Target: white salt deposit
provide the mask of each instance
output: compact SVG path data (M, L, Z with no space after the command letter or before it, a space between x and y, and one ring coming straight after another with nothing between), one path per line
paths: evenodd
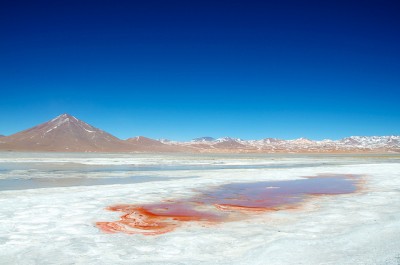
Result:
M37 189L11 190L0 190L0 264L6 264L326 264L400 264L400 156L324 156L240 155L236 156L212 155L187 156L176 155L104 154L49 154L1 153L0 158L0 180L23 181L27 179L40 182L44 179L57 178L59 187ZM104 210L108 205L129 203L138 204L158 202L167 199L187 198L195 194L198 190L234 182L251 182L271 180L287 180L327 173L332 174L355 174L363 176L364 183L361 192L335 196L324 196L308 201L301 209L270 212L259 214L250 219L204 227L192 222L172 232L156 236L117 234L105 234L95 226L95 222L118 220L121 213ZM149 178L149 182L101 185L64 187L62 180L70 178L109 178L113 177Z

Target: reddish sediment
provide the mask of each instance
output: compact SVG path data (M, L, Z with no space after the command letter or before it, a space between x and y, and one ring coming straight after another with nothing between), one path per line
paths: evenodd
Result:
M97 227L106 233L115 233L120 232L130 234L156 235L170 232L188 222L195 222L207 225L246 219L255 214L270 211L293 209L300 207L302 202L321 196L347 194L355 192L360 188L361 177L350 175L327 175L286 181L269 181L249 183L236 183L224 185L202 192L195 196L186 199L170 200L159 203L139 205L115 205L107 208L107 210L120 212L124 213L119 221L103 222L96 222Z
M118 232L122 232L130 234L137 234L137 233L149 235L161 234L172 231L182 223L187 222L199 221L204 222L215 222L220 221L219 215L209 212L195 210L193 205L189 202L178 201L176 202L154 204L150 204L141 206L131 205L117 205L107 208L108 210L126 213L121 218L121 220L112 222L98 222L97 226L104 231L109 233Z

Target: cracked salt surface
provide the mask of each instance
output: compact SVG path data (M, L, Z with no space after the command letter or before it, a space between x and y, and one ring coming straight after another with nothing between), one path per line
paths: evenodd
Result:
M71 177L97 178L149 176L168 180L122 184L61 187L0 191L0 264L7 264L399 264L400 248L400 165L398 156L373 157L327 156L314 157L304 156L192 156L183 159L179 156L109 154L99 158L110 166L117 161L118 165L139 164L143 166L162 164L175 165L177 169L162 170L161 166L148 170L125 171L120 167L104 170L94 154L45 154L42 159L33 154L0 154L0 178L18 181L21 173L16 169L24 171L25 179ZM110 205L125 204L146 204L164 201L169 199L182 200L195 196L199 191L233 183L278 182L288 180L300 180L307 176L315 176L319 174L340 174L361 175L363 182L361 192L330 196L323 196L305 202L300 208L260 213L242 220L221 223L214 226L204 226L198 223L185 223L179 229L160 235L152 236L102 233L96 226L96 222L118 221L121 213L104 210ZM243 166L238 168L212 168L213 163ZM268 163L285 164L285 167L250 167ZM74 168L59 166L60 159L74 164ZM95 161L99 167L86 167L88 161ZM197 168L199 163L207 166L203 171ZM24 158L21 163L17 156ZM306 165L301 167L290 165Z

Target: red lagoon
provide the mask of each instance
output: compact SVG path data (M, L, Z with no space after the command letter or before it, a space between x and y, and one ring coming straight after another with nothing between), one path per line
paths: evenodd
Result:
M125 204L110 206L107 210L122 212L121 219L117 221L103 222L96 222L97 227L103 231L109 233L121 232L131 234L155 235L170 232L188 222L194 222L204 225L209 225L247 219L258 213L300 208L305 201L311 199L316 199L320 196L347 194L356 192L359 188L361 181L360 177L352 175L328 175L283 181L268 181L248 183L234 183L203 190L198 194L190 198L175 200L171 199L163 202L139 205L135 204Z

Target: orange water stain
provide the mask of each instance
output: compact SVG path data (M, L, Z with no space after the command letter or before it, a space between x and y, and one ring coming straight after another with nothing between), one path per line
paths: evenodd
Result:
M118 205L107 208L107 210L124 212L125 214L121 216L121 220L113 222L98 222L97 226L104 231L109 233L118 232L122 232L132 234L138 233L150 235L161 234L174 230L176 227L180 226L182 222L198 221L207 222L216 222L220 220L219 216L211 212L199 211L193 208L196 204L191 205L191 202L178 202L151 204L141 206L127 205Z
M330 175L313 177L284 181L268 181L249 183L234 183L220 186L204 191L193 197L185 199L174 200L170 199L164 202L140 205L114 205L106 209L124 213L119 221L103 222L96 222L97 227L103 231L109 233L123 232L129 234L155 235L170 232L188 222L195 222L205 224L214 224L251 218L251 214L273 211L292 209L299 207L302 202L314 197L354 193L359 189L361 180L358 176L350 175Z

